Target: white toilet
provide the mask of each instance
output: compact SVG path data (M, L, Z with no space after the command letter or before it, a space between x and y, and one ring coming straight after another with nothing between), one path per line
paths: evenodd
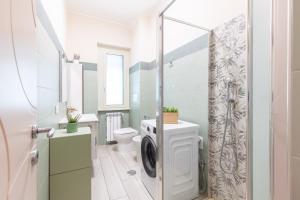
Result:
M132 138L136 136L138 133L138 131L134 129L130 128L121 128L123 129L118 129L114 131L114 137L115 139L118 143L116 147L116 150L122 152L126 152L135 150L134 146L132 142Z

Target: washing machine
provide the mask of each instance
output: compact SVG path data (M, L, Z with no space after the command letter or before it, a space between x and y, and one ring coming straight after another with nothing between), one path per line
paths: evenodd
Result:
M198 172L199 174L198 163L199 125L184 121L179 121L178 124L164 124L164 134L163 151L164 157L163 161L164 163L163 167L164 175L163 173L164 185L164 200L191 200L198 197L199 193L199 179ZM156 135L156 120L143 120L141 126L142 141L141 146L142 165L141 174L141 179L147 189L154 199L158 200L158 179L156 171L156 156L157 152Z
M154 120L143 120L141 124L141 138L142 136L141 145L141 158L142 162L141 171L141 179L146 188L153 199L157 200L158 198L158 185L156 169L156 156L157 152L156 137L156 121Z

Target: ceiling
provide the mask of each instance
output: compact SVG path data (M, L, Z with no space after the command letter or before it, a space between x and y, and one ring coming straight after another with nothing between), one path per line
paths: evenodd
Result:
M154 10L160 3L165 0L66 0L66 6L68 11L101 19L112 21L119 23L128 23L138 16L142 15L146 15Z

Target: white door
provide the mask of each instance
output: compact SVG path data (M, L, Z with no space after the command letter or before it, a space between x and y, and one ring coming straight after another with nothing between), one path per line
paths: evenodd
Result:
M0 200L35 200L37 184L36 181L36 165L31 163L31 153L36 147L36 139L32 139L31 134L32 125L36 124L36 109L37 79L35 33L35 7L34 0L1 0L0 13Z

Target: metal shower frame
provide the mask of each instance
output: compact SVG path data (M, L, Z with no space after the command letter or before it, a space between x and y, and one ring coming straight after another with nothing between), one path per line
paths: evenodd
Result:
M164 139L163 128L163 102L164 98L163 93L164 79L163 81L164 49L164 20L169 20L183 24L209 32L209 39L210 41L211 30L205 27L200 26L187 22L171 17L165 16L165 12L178 0L172 0L159 14L157 20L157 68L158 66L157 75L157 95L156 99L157 103L156 112L157 136L156 138L157 148L157 155L156 166L158 181L159 200L163 200L164 193L163 166L164 155L163 154L163 143ZM253 58L252 47L252 40L253 36L252 27L252 0L247 0L247 38L248 47L247 52L247 70L248 104L248 115L247 120L248 124L247 129L247 164L247 200L253 200L253 171L252 167L253 159L253 151L252 140L253 135L252 131L253 103L253 89L252 85L253 79L253 71L252 62Z

